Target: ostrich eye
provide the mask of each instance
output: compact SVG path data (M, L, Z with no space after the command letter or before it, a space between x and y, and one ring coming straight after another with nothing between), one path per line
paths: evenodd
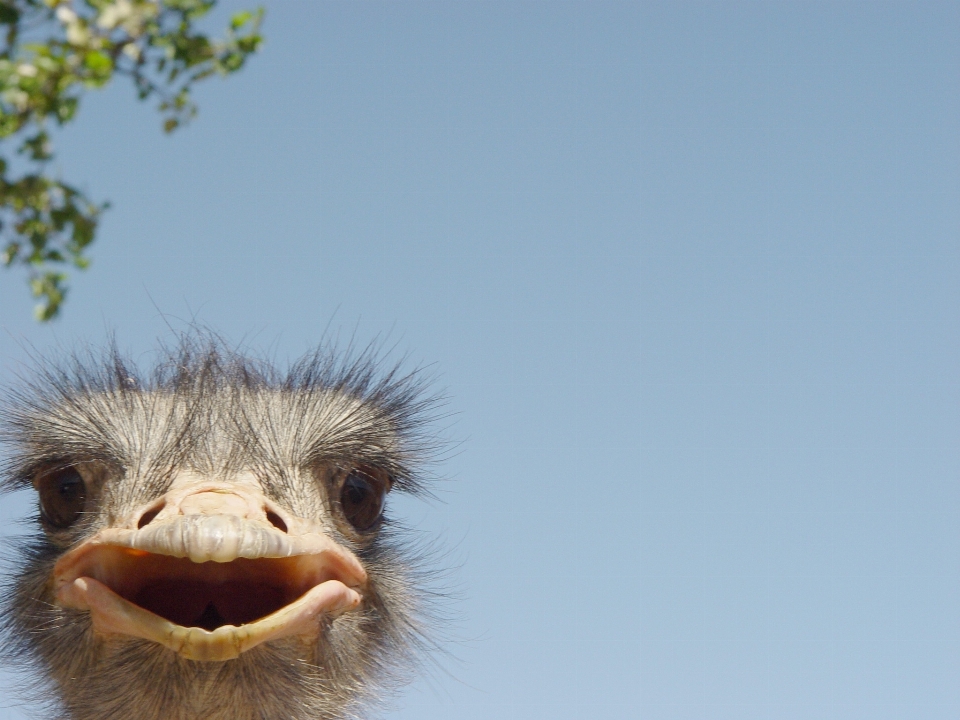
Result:
M358 531L366 531L375 526L380 518L384 503L384 498L388 485L388 479L375 471L360 470L356 469L349 473L341 486L339 502L344 516L351 526Z
M66 528L73 524L78 518L83 510L86 498L86 490L84 482L78 471L72 467L51 472L41 477L38 482L41 516L51 525L58 528Z

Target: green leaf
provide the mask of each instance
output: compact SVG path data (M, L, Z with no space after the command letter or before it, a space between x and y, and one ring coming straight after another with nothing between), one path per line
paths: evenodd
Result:
M2 254L0 254L0 261L7 267L14 263L18 257L21 245L15 242L10 242L4 249Z
M48 321L57 316L66 294L65 281L65 274L48 271L30 278L30 285L33 296L42 300L33 308L36 319L42 322Z
M70 121L75 114L80 100L74 97L64 97L56 104L55 114L56 118L60 124Z
M14 25L20 20L21 14L20 12L12 2L0 2L0 24Z
M84 63L87 68L98 73L109 73L113 67L113 60L107 55L98 51L87 52L84 58Z
M254 17L254 13L250 11L242 11L234 14L231 19L230 25L231 29L235 31L240 29L250 21Z
M31 160L40 161L44 161L52 158L52 147L50 143L49 136L45 131L41 131L35 135L24 140L18 151L22 154L28 154Z

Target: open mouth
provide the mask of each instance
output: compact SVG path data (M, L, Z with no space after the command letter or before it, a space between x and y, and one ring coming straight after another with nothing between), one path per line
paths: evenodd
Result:
M145 585L133 598L125 598L137 605L175 624L186 627L198 627L211 632L225 625L239 626L250 623L269 615L293 601L281 586L242 580L213 583L200 580L165 579Z
M333 616L357 606L362 598L357 590L366 578L356 559L325 536L317 535L288 540L276 550L285 557L236 557L236 552L221 556L220 561L199 561L135 547L142 544L158 550L156 539L144 542L143 531L107 530L62 557L54 570L54 585L59 604L71 608L90 611L94 629L103 635L128 635L158 642L192 660L227 660L267 640L293 635L316 636L320 618Z
M241 626L268 616L295 601L312 588L324 582L337 579L329 567L312 556L301 556L290 558L240 558L224 563L212 562L195 563L187 558L179 558L114 546L100 546L89 559L89 576L99 581L121 598L177 625L202 628L210 632L225 625Z

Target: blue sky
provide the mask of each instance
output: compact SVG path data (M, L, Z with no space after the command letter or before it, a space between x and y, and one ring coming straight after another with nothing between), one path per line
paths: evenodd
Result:
M157 115L122 84L86 98L77 122L58 137L63 176L112 201L87 273L77 276L61 321L35 326L21 276L0 274L0 380L10 383L28 352L101 340L113 330L122 346L148 364L156 341L193 319L284 360L315 346L327 325L362 342L385 335L412 364L430 364L449 395L456 451L435 470L447 478L435 503L394 499L393 511L447 545L460 587L449 657L397 698L387 718L711 718L956 718L960 712L960 243L960 6L951 2L381 2L268 1L265 48L239 76L201 88L198 120L172 137L162 136ZM31 497L14 494L0 508L5 523L30 513ZM0 718L27 718L7 691Z

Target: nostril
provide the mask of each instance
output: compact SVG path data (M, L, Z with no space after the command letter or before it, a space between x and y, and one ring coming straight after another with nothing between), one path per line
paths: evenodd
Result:
M266 508L266 515L267 519L271 524L282 532L286 533L288 529L286 524L281 517L274 512Z
M137 525L138 529L142 529L155 519L161 510L161 506L148 511L142 515Z

